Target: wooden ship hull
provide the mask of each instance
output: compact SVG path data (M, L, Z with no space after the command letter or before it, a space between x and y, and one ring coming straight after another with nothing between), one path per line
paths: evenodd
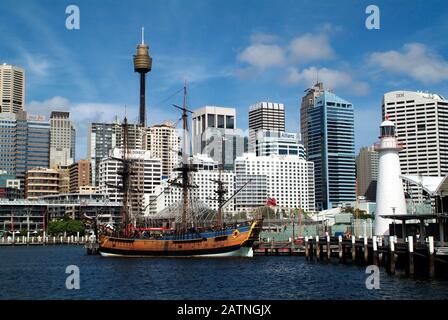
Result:
M234 227L223 230L191 234L185 234L181 236L169 236L159 239L124 238L107 236L100 236L99 251L102 256L107 257L253 257L253 243L258 240L262 225L262 220L255 220L246 225Z

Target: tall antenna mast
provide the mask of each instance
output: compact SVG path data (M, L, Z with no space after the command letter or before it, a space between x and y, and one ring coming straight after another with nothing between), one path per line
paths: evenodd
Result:
M141 37L142 39L141 44L144 45L144 27L142 27L141 30Z

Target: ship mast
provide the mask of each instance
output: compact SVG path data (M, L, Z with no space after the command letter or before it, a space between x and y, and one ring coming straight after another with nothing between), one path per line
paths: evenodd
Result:
M122 177L123 201L122 215L123 215L122 219L124 227L125 235L129 237L128 230L128 225L130 220L129 213L129 199L130 181L131 169L130 162L128 158L128 127L127 118L125 117L123 125L123 153L122 158L123 168L121 173Z
M190 183L189 174L192 169L188 161L188 112L193 113L193 112L187 109L187 88L185 82L184 87L183 106L181 107L174 105L173 106L181 110L182 110L183 130L183 136L182 159L182 166L176 170L181 171L182 182L181 184L183 201L182 206L181 232L185 233L187 230L187 213L189 205L189 190L191 186Z

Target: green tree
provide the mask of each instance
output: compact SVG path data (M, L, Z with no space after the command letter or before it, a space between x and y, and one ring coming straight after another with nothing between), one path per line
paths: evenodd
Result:
M64 233L65 232L69 235L76 235L79 231L80 235L84 235L85 231L85 226L83 222L79 220L74 220L65 218L61 220L56 220L49 222L48 227L48 233L52 235L59 235Z

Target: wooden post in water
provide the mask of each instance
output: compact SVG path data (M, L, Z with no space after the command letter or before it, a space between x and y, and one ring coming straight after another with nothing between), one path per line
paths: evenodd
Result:
M373 264L377 266L379 265L378 262L378 249L377 236L373 236L372 239L372 250Z
M429 243L429 277L432 278L433 278L435 274L434 255L434 238L435 237L432 236L428 237Z
M309 249L308 244L309 246L308 240L308 236L306 236L305 239L305 252L306 260L309 260Z
M366 235L364 238L364 261L365 265L368 265L369 259L368 241L368 237Z
M331 250L330 241L330 237L328 234L326 238L327 242L327 260L328 262L331 258Z
M344 251L342 244L342 237L343 236L339 235L338 240L339 257L339 263L342 263L343 261L343 255L344 257L343 249Z
M383 263L383 254L384 253L380 252L378 254L378 264L380 267ZM382 237L379 237L378 242L378 247L381 248L382 248L383 244L383 240Z
M408 264L409 264L408 269L409 276L413 276L414 274L414 253L413 240L413 236L408 236L408 255L409 259Z
M352 263L356 263L356 240L354 235L352 235Z
M320 249L319 240L319 236L316 236L316 260L319 261L320 261Z
M390 274L395 274L395 247L394 236L390 236L389 238L390 248L390 257L389 261L390 267L389 266Z

